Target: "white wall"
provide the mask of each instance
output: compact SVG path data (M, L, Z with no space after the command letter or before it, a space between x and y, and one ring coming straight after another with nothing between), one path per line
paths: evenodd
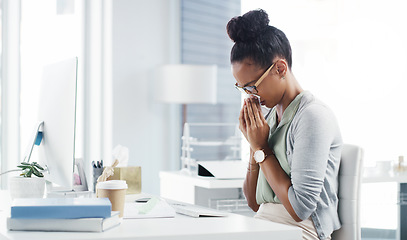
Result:
M113 111L113 147L120 144L129 148L129 165L142 166L142 191L159 195L159 179L158 174L160 170L176 170L179 165L179 141L181 130L179 124L180 111L178 106L159 103L154 100L155 85L154 80L155 69L161 64L176 63L179 58L179 28L177 22L178 17L178 1L158 0L141 1L127 0L114 0L113 5L112 42L113 46L112 50Z

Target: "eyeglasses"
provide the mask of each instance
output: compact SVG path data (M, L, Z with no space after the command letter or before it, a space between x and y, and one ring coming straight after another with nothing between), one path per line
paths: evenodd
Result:
M236 82L235 85L236 89L237 89L243 93L250 94L257 94L257 88L259 85L264 79L268 74L275 64L274 62L264 73L255 83L254 85L241 87Z

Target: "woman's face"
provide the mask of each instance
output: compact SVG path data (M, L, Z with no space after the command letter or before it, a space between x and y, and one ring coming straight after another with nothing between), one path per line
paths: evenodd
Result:
M261 105L265 105L266 107L271 108L275 106L280 103L285 93L286 81L280 77L280 76L277 72L277 67L278 66L274 65L265 77L257 87L256 86L257 91L256 95L260 97L260 101ZM244 60L241 62L236 62L232 64L232 72L237 82L237 86L244 87L253 86L257 81L267 70L256 65L250 60Z

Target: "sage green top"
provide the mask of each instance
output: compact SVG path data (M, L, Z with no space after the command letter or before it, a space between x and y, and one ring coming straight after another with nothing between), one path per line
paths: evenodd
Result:
M293 118L297 111L302 98L304 91L296 96L294 100L290 103L284 112L279 124L275 106L271 111L267 119L266 119L270 128L270 132L268 140L268 144L274 153L282 168L290 177L291 171L287 158L286 151L287 153L286 139L288 130ZM259 171L256 193L256 200L258 204L271 202L274 203L281 203L268 183L262 171Z

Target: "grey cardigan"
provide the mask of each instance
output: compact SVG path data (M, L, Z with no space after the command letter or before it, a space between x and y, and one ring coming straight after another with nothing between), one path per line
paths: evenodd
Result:
M298 217L304 220L311 216L317 232L320 239L324 239L334 231L341 227L337 211L338 201L337 193L338 191L338 174L340 162L342 143L342 139L339 127L335 116L327 106L317 99L309 92L305 92L302 98L298 109L288 130L287 137L287 159L291 169L291 179L292 185L288 191L288 197L291 204Z

